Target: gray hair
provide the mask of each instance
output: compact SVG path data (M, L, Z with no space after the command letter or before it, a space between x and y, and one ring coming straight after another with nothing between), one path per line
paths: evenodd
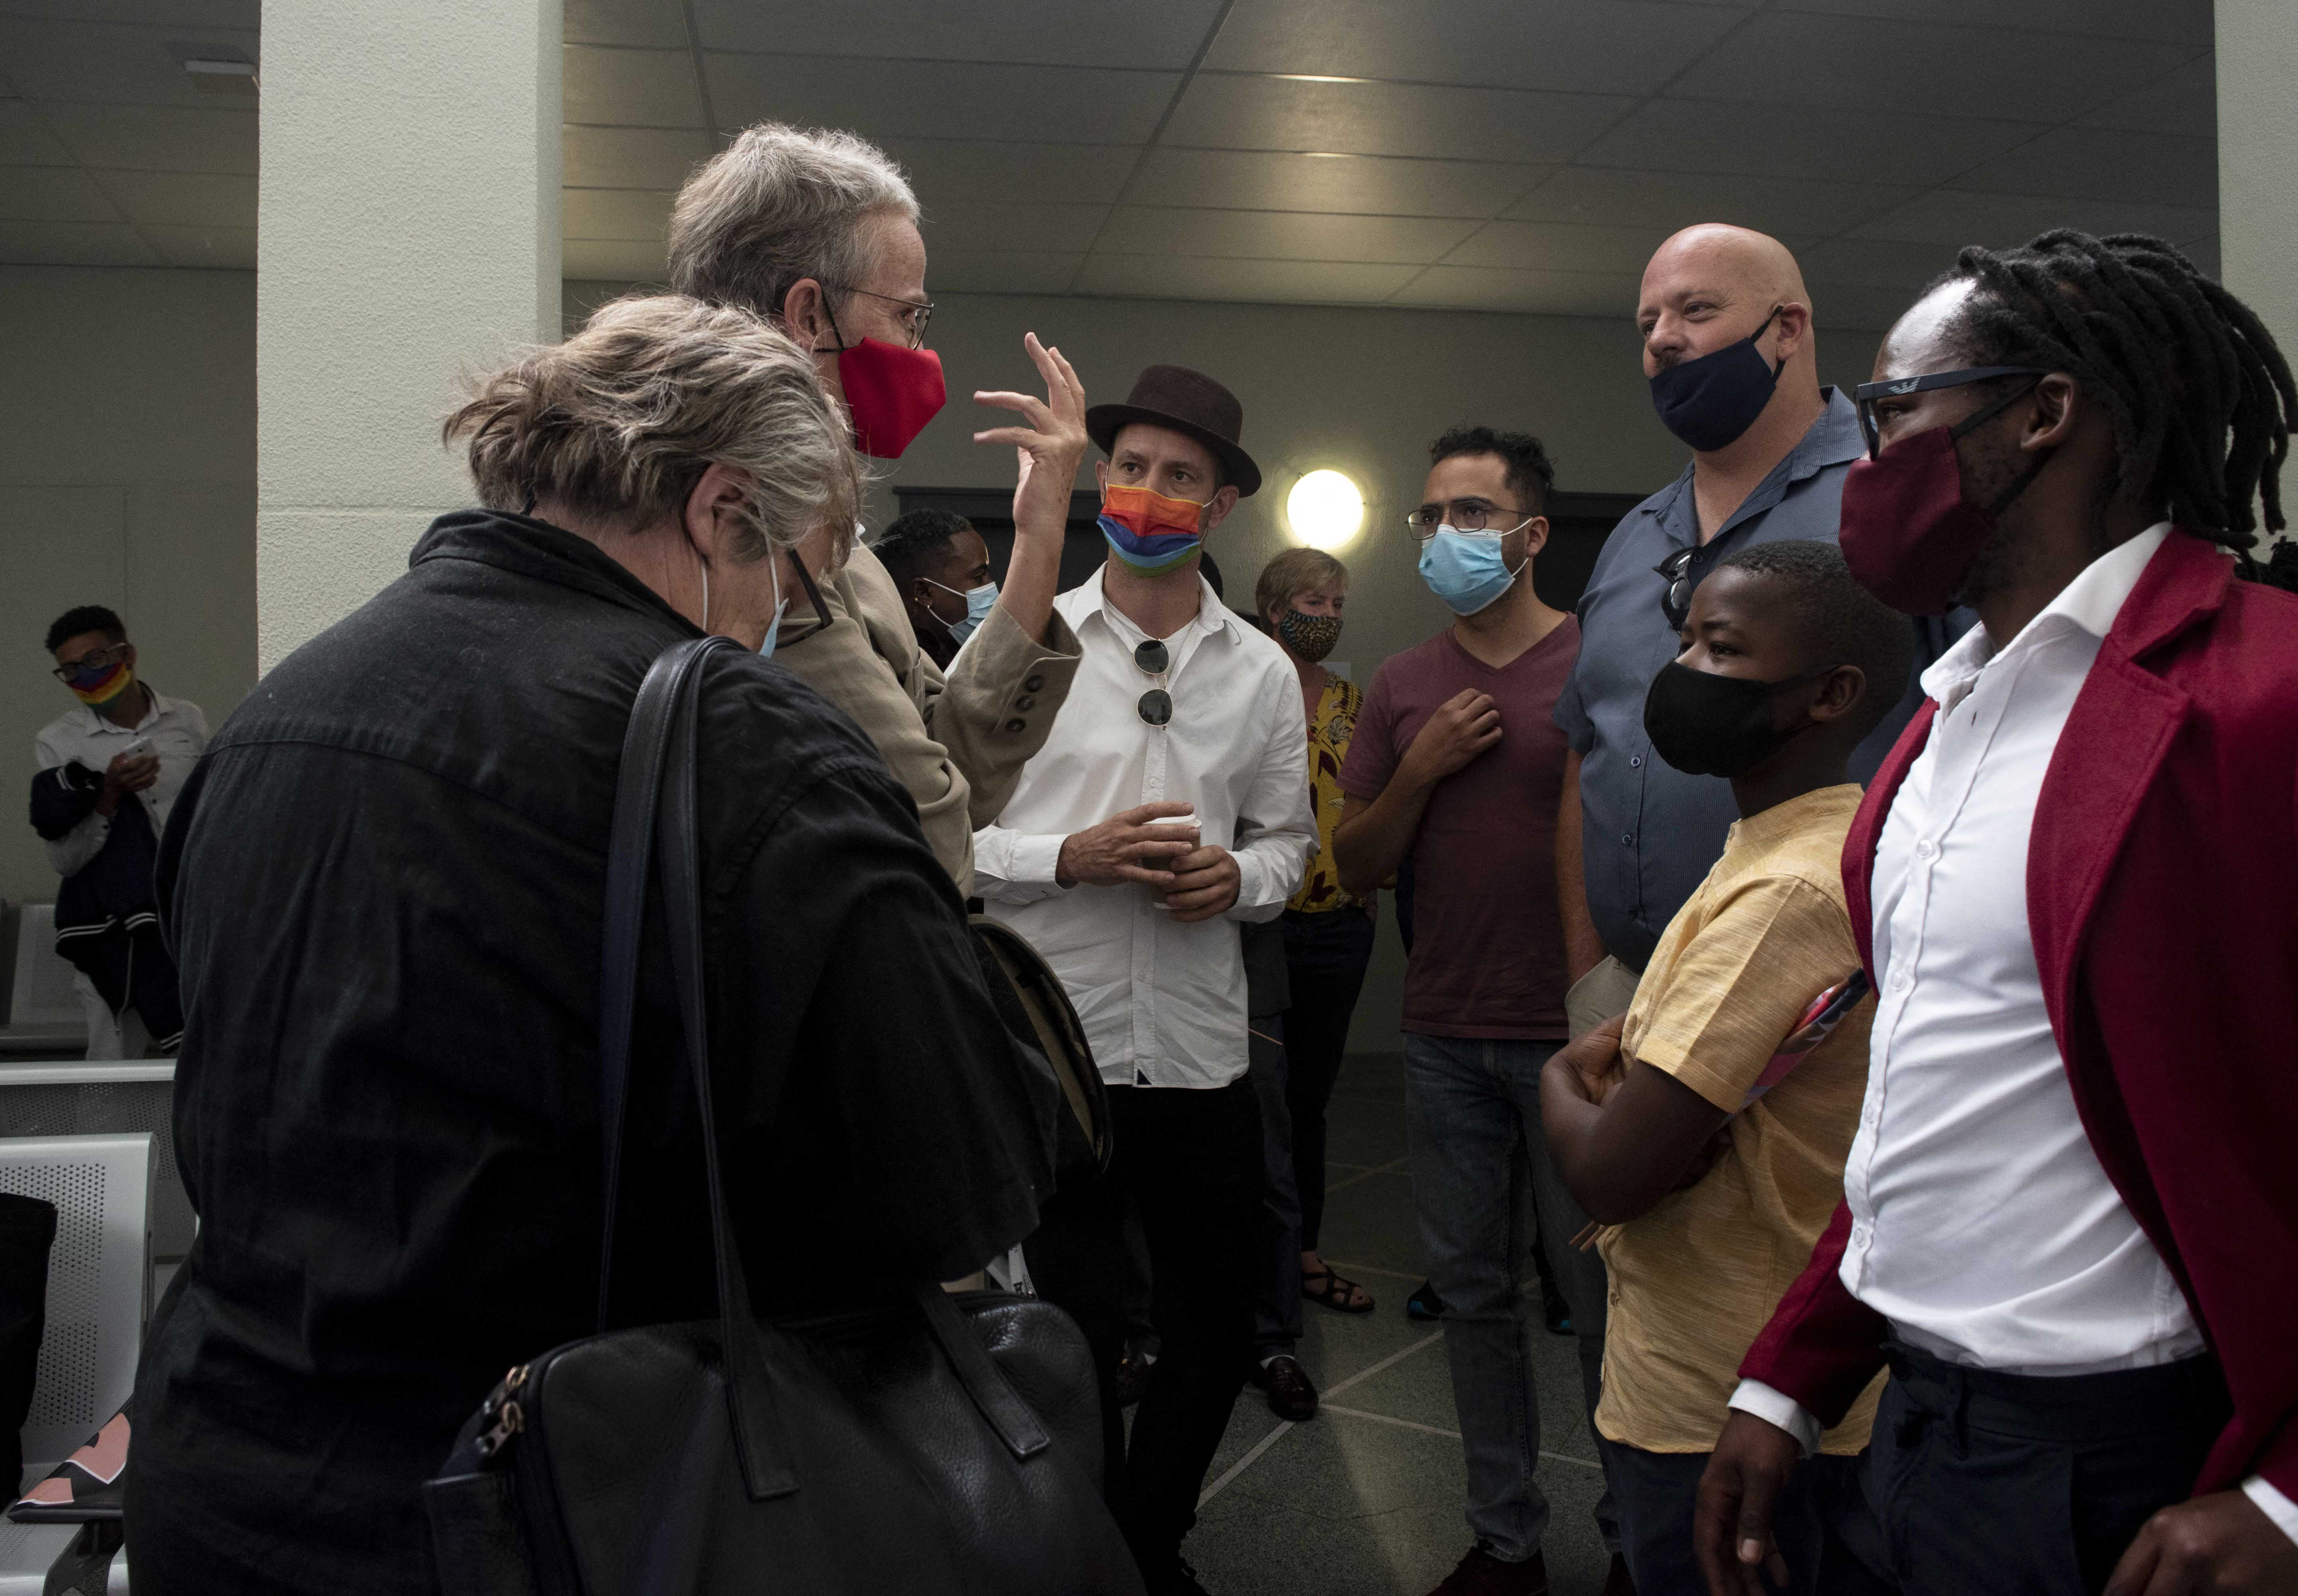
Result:
M468 440L468 466L484 506L517 512L533 498L556 499L587 517L640 528L682 512L687 497L712 463L745 473L752 489L744 506L745 535L729 553L745 564L794 543L826 525L848 536L860 507L863 481L845 416L822 391L810 357L791 340L751 312L675 295L627 297L608 302L564 343L536 348L501 370L467 383L468 398L443 424L445 441Z
M901 169L875 145L851 133L763 122L750 128L689 178L675 202L666 234L670 283L676 291L710 302L740 306L778 320L789 288L806 278L847 290L869 277L867 221L889 214L916 223L921 212Z

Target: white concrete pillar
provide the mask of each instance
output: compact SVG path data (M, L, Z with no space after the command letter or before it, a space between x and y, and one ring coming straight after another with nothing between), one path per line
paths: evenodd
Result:
M2290 0L2216 0L2215 14L2220 235L2223 282L2256 311L2293 363L2298 365L2298 6ZM2283 487L2286 504L2298 504L2298 472L2286 472Z
M559 336L561 0L264 0L258 273L258 666L265 670L403 572L409 550L434 514L470 502L460 459L441 447L438 430L461 368L489 364L514 347Z

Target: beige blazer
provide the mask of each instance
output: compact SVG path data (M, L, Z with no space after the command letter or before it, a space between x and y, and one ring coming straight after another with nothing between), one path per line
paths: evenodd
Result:
M1044 645L1029 638L1002 608L995 609L954 659L946 677L920 649L897 585L873 553L857 541L843 569L818 584L831 624L822 625L805 591L794 593L778 635L774 657L855 718L915 801L928 842L964 897L972 895L972 833L1002 812L1027 761L1041 748L1076 674L1081 649L1069 624L1055 614Z

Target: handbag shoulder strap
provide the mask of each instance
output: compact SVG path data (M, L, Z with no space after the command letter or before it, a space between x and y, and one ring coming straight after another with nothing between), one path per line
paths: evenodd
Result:
M630 1051L647 889L657 857L686 1061L695 1090L701 1130L718 1298L721 1346L734 1436L748 1493L754 1501L790 1493L798 1484L774 1416L752 1316L746 1274L731 1231L721 1171L709 1068L707 1016L701 953L696 757L699 666L710 652L740 646L721 636L674 644L654 662L636 697L624 744L610 835L601 976L599 1056L604 1198L598 1327L607 1329L623 1137L629 1095Z

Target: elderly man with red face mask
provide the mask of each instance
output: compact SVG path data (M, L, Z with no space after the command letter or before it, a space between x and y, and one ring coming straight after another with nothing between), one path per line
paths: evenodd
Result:
M920 650L902 594L880 561L845 528L821 532L823 579L789 597L774 657L859 723L915 802L930 846L962 892L971 893L971 832L996 816L1024 763L1042 746L1078 667L1078 640L1052 609L1072 484L1086 448L1083 390L1069 363L1030 334L1024 347L1047 387L1045 401L1014 392L976 393L976 401L1018 411L1022 424L975 433L976 442L1015 447L1020 459L1013 554L996 604L947 674ZM904 174L880 149L854 135L765 123L750 128L690 178L674 205L667 236L670 283L683 294L759 313L811 352L822 386L845 407L859 451L883 459L897 459L945 403L942 366L925 343L930 312L917 202Z

